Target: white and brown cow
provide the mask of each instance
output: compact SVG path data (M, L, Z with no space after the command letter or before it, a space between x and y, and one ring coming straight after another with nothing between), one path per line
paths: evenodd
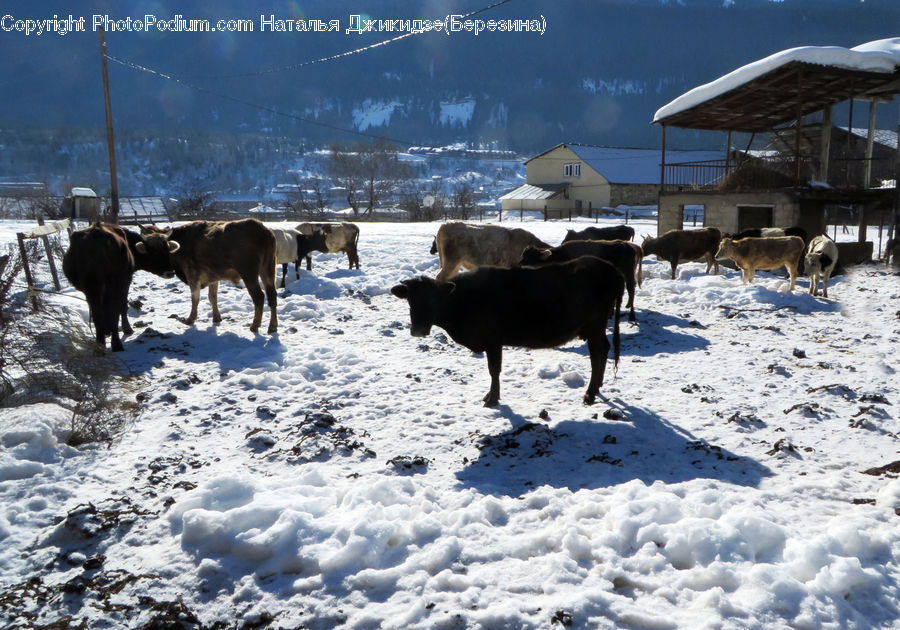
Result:
M344 252L348 255L349 269L359 269L360 265L358 253L359 227L352 223L347 222L337 223L328 223L324 222L316 223L305 222L297 225L295 229L302 234L310 237L319 232L325 236L326 251L330 253ZM311 254L306 254L307 270L311 270Z
M309 256L314 251L328 252L325 235L320 232L315 232L311 235L307 236L294 229L271 228L276 240L276 264L282 264L282 278L280 287L284 288L286 284L286 274L289 263L294 263L296 279L299 279L300 260Z
M441 225L435 238L433 248L439 256L441 268L436 278L439 282L457 276L460 267L471 270L481 266L491 266L508 267L518 264L526 247L551 250L551 247L527 231L519 228L507 228L491 225L469 225L459 222L452 222Z
M749 237L737 240L726 237L722 239L716 256L717 259L727 258L733 260L741 270L743 275L743 284L752 283L756 270L773 270L785 265L790 276L790 291L794 289L798 272L798 266L804 250L804 244L802 238L794 235L784 237Z
M254 303L254 317L250 330L256 333L261 325L264 301L268 301L270 312L269 333L277 332L277 294L275 286L275 238L271 230L255 218L221 222L195 221L177 227L163 229L142 225L142 242L134 245L140 253L168 261L166 266L190 287L192 304L190 314L185 321L189 326L196 321L199 295L202 288L207 287L214 323L222 320L217 304L218 284L219 280L243 281Z
M818 282L822 281L824 297L828 298L828 281L834 269L838 259L838 248L834 241L826 235L820 235L813 238L810 242L804 259L805 271L809 278L810 284L809 293L814 296L818 295Z

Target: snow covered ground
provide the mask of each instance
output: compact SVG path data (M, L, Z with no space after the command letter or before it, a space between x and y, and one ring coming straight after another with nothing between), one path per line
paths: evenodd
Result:
M708 277L702 264L683 264L672 282L667 264L645 258L643 287L636 292L637 325L623 324L622 360L592 408L580 403L590 370L586 349L579 341L554 350L505 350L499 408L485 410L480 402L489 385L485 358L456 345L437 327L425 340L409 336L408 305L387 293L400 279L438 271L437 258L427 253L438 224L360 224L361 271L347 270L344 256L321 255L279 294L280 331L274 336L250 334L251 302L245 290L223 283L219 296L225 322L213 327L205 294L197 324L188 328L170 315L187 315L190 295L180 282L137 273L130 294L143 305L130 314L136 330L118 356L141 384L142 413L111 443L71 448L62 442L69 413L51 403L0 411L0 617L8 628L33 627L61 619L59 627L138 628L152 620L179 620L186 628L583 628L900 628L900 473L864 474L898 460L900 277L880 264L861 266L833 280L828 299L810 297L805 279L789 294L785 277L759 272L755 284L743 287L736 271ZM560 242L570 223L518 222L552 244ZM86 318L85 302L60 297L60 303L76 304ZM650 220L637 233L656 229Z

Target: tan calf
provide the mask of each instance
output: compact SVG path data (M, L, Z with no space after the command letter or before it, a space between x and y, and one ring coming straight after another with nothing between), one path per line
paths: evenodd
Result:
M728 238L722 238L716 257L718 259L727 258L733 260L741 270L743 275L743 284L752 283L756 270L773 270L785 265L790 276L790 291L794 289L798 272L798 266L804 251L804 242L799 236L788 237L751 237L735 240Z

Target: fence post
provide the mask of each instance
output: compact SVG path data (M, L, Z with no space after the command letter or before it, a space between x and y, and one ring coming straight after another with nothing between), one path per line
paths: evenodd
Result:
M27 252L24 241L24 233L18 233L17 237L28 289L31 299L33 310L38 310L38 306L36 297L33 291L34 287L34 282L28 262L27 257Z

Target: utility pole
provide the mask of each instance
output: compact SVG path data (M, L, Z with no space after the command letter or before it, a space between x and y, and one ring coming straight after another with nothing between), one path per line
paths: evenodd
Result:
M110 96L107 62L106 46L103 27L99 27L99 32L102 72L105 106L107 139L110 170L110 207L108 213L108 221L118 224L119 210L119 202L114 138Z

